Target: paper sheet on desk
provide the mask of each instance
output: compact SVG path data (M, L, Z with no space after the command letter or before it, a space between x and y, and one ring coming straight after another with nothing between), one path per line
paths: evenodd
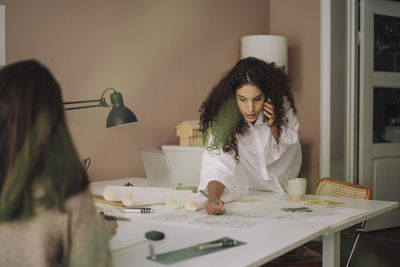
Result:
M333 207L327 208L318 206L304 205L304 203L289 203L285 201L279 200L275 200L275 201L261 210L251 215L260 218L265 216L266 218L277 219L283 219L301 221L307 222L308 221L325 223L330 224L334 224L343 220L366 213L368 210L359 209L346 207ZM305 206L307 210L311 210L311 212L303 212L300 208ZM297 212L289 211L297 208Z
M281 220L285 220L308 223L306 222L320 223L328 226L352 217L360 215L368 211L366 210L343 207L338 207L328 208L313 206L306 206L313 211L309 212L290 212L293 208L305 206L303 204L295 203L289 203L284 200L277 199L266 201L256 202L252 204L245 205L234 202L225 205L225 214L217 216L207 215L204 210L195 213L183 210L179 210L157 215L155 214L151 219L168 223L203 226L217 228L221 227L226 228L230 228L244 230L250 230L262 225L264 226L268 224L268 221L275 222Z
M346 204L342 202L333 201L320 198L301 198L299 199L290 199L286 200L289 202L296 203L303 203L308 205L312 205L324 207L334 207L345 206Z

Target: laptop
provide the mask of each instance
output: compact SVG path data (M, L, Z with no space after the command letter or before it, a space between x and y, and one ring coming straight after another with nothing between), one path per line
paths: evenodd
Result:
M140 147L139 149L143 163L146 175L148 179L149 185L153 187L167 187L177 189L187 189L191 190L196 191L199 183L200 177L200 165L199 170L194 179L185 179L186 176L176 179L172 171L170 163L166 154L164 151L153 149ZM191 169L190 166L185 165L181 163L181 168L189 170Z
M162 150L166 155L170 168L172 175L174 179L177 184L182 184L186 186L198 186L200 181L201 168L202 162L202 156L205 149L204 147L192 147L172 145L162 145Z

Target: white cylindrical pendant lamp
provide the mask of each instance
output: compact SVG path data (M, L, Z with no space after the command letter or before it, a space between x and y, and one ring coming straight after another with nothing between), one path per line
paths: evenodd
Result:
M241 58L251 57L255 57L263 60L269 63L273 62L279 67L285 66L286 72L288 68L287 63L287 38L282 36L272 35L249 35L241 38Z

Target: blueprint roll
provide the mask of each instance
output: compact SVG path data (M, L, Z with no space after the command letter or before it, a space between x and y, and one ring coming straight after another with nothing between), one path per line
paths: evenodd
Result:
M183 208L186 202L187 201L194 198L195 194L190 190L175 190L175 191L168 195L167 196L165 200L165 204L166 208L173 210L174 209Z
M106 186L103 190L102 194L104 199L108 201L121 201L121 194L125 187L121 186Z
M185 208L190 211L195 211L203 208L204 205L207 200L205 197L198 193L196 193L196 196L192 199L186 201L185 204Z
M150 187L126 187L121 193L121 201L124 206L152 205L155 204L164 204L167 196L171 195L174 189L170 188Z

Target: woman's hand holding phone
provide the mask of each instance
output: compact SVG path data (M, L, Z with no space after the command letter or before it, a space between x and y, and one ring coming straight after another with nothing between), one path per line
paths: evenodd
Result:
M274 126L275 122L275 118L274 107L271 102L271 100L267 97L266 96L266 100L264 103L263 110L264 118L268 126L270 127Z

